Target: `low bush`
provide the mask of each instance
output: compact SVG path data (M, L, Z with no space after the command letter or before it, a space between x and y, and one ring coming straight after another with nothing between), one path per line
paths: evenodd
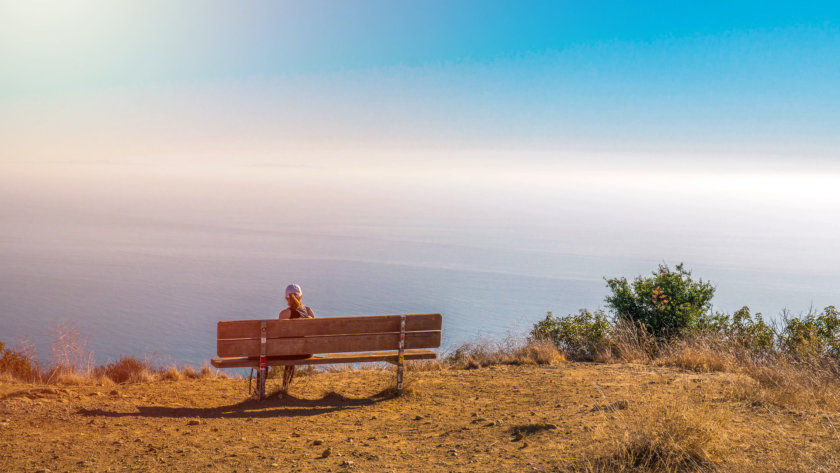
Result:
M6 348L4 343L0 341L0 372L16 380L27 382L37 382L42 379L41 372L41 368L38 362L31 354L24 351L19 351Z
M116 383L148 382L154 379L153 370L148 363L131 356L123 356L117 361L98 367L94 372L98 375L105 376Z
M840 357L840 312L833 306L828 306L819 314L810 313L802 318L783 316L783 329L779 337L779 343L783 349L792 355L801 358L823 355L827 355L835 358Z
M609 349L609 341L614 324L607 317L603 311L591 312L582 308L578 314L561 317L556 317L549 311L544 319L536 323L530 334L530 339L534 341L547 340L553 342L569 359L590 361L595 359L597 354Z

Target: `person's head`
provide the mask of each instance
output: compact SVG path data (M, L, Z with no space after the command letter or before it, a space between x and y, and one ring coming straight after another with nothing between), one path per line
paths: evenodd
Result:
M299 285L295 284L291 284L286 287L285 294L286 299L288 304L290 308L295 309L299 309L302 305L302 291Z

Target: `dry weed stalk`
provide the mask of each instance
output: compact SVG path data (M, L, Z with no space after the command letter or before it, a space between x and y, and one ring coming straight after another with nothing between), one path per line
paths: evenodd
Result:
M50 346L52 354L52 364L47 376L47 382L55 381L59 378L71 379L73 375L89 379L95 370L94 355L87 347L87 340L71 322L60 322L54 324L51 329L53 340Z

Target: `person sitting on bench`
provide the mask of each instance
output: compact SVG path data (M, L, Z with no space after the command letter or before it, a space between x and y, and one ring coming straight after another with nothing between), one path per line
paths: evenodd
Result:
M285 297L289 307L283 310L279 314L279 319L315 318L315 314L311 308L302 304L302 291L299 285L295 284L289 284L285 290ZM285 367L283 377L282 393L286 394L294 377L295 371L295 365L290 365ZM300 355L289 357L290 359L299 358L306 358L312 355Z

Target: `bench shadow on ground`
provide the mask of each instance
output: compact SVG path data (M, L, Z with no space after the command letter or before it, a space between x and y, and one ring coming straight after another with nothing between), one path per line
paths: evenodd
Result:
M347 409L356 409L394 398L392 391L386 390L366 398L348 398L335 392L331 392L318 399L305 399L286 394L275 393L268 396L262 401L250 398L232 405L207 408L174 407L137 405L137 412L118 412L101 409L79 409L76 413L83 416L120 418L125 417L168 418L265 418L314 416Z

